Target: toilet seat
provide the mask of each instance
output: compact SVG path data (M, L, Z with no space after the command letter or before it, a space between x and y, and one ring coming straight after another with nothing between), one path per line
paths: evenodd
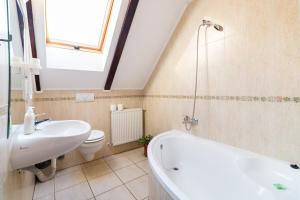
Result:
M104 132L99 130L92 130L89 137L88 138L84 143L89 144L87 143L92 143L100 141L104 139Z

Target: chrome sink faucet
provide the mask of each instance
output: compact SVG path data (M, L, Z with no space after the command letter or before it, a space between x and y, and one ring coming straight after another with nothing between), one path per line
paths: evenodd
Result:
M50 118L49 117L47 113L42 113L40 114L36 114L35 117L35 123L34 121L35 129L37 125L46 121L50 121L52 119ZM48 116L42 119L38 120L39 116L40 118L42 116Z

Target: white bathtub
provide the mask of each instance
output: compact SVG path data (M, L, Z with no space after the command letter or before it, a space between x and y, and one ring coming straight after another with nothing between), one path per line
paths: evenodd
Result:
M150 177L150 200L157 200L174 199L187 200L272 200L276 199L285 200L300 200L300 170L292 168L288 162L280 161L236 148L187 134L178 130L173 130L161 134L155 137L149 145L148 152L148 158L151 170Z

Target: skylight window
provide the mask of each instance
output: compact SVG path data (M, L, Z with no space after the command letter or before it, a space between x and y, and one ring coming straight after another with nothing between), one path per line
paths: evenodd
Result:
M90 51L99 53L103 52L104 44L111 15L114 0L88 0L90 1L82 0L46 0L46 41L47 45L63 48L76 49L74 50Z

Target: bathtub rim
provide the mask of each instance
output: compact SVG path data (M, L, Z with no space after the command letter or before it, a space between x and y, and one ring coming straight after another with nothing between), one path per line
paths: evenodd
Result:
M151 170L151 172L158 181L160 184L169 195L175 200L189 200L189 199L173 182L162 170L158 165L158 162L155 160L153 150L154 147L161 138L168 137L175 137L173 136L182 137L187 137L191 136L192 137L196 137L192 135L182 131L174 129L171 130L167 131L160 134L153 138L150 143L148 147L148 159Z
M280 159L261 154L227 144L219 142L199 136L188 133L180 130L173 129L164 132L160 134L153 138L148 147L148 160L151 171L153 175L163 188L173 199L178 200L190 200L187 195L183 193L179 187L172 181L162 169L159 165L159 160L155 160L154 155L154 147L161 139L166 138L171 138L175 137L180 138L186 138L205 141L211 144L217 145L222 148L225 148L230 151L234 151L235 154L243 155L242 158L254 158L268 161L277 163L281 165L290 166L291 162L284 160L280 160ZM297 176L300 175L300 171L293 171Z

